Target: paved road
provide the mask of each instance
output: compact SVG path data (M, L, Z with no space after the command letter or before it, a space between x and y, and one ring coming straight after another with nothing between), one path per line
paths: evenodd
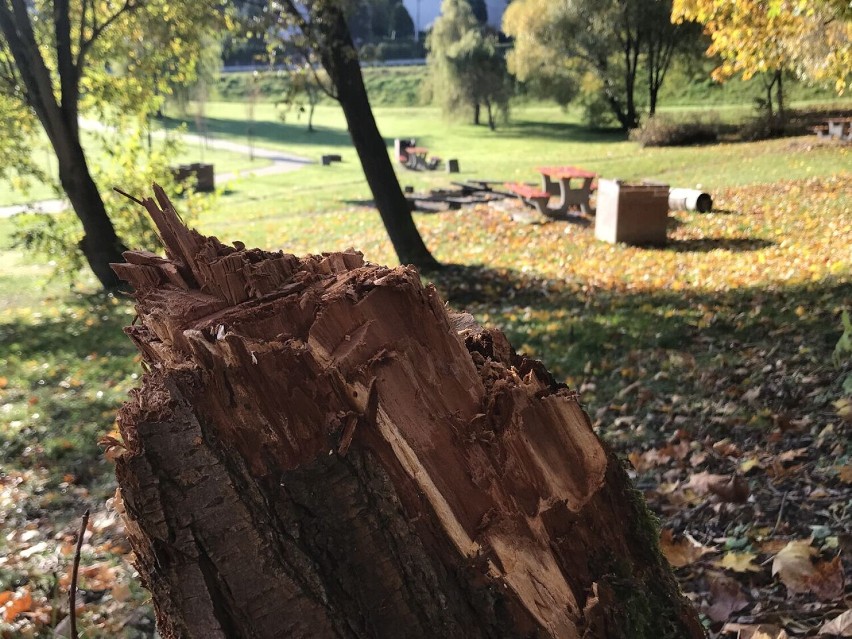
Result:
M216 183L220 186L240 177L250 175L271 175L293 171L313 162L307 158L289 154L276 150L254 147L250 149L247 145L225 140L207 138L206 143L207 147L244 155L253 154L253 157L265 160L270 160L271 164L256 169L251 168L236 172L222 173L215 176ZM5 218L26 211L31 211L47 213L57 213L69 207L66 199L49 199L22 205L16 205L0 207L0 218ZM204 142L200 136L193 134L183 134L183 140L189 145L200 145ZM80 124L87 128L99 128L97 124L87 121Z

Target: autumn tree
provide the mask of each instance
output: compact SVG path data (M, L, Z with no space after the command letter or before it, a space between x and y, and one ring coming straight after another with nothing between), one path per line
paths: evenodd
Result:
M783 121L784 108L783 93L783 73L789 70L816 81L833 81L838 92L843 92L852 79L852 11L847 3L831 0L808 2L801 0L739 0L733 3L722 0L673 0L672 21L694 20L703 24L712 41L706 54L721 57L722 63L711 73L716 80L722 81L740 73L746 80L759 73L768 78L766 103L771 118L777 113L773 106L773 88L779 119Z
M543 0L516 0L508 6L503 19L503 30L514 38L514 47L508 58L510 71L522 81L532 81L563 100L577 90L579 77L589 70L597 77L606 103L623 128L630 129L638 126L641 110L636 96L643 69L648 81L648 104L652 112L656 109L657 97L676 48L688 34L688 27L669 23L670 0L574 0L556 3Z
M283 34L285 47L298 52L301 59L315 70L323 68L326 74L315 76L324 92L339 103L343 111L353 145L358 155L377 208L400 262L428 269L439 265L425 245L414 223L410 206L400 186L383 138L379 130L368 99L359 61L347 20L351 4L345 0L273 0L269 7L268 14L276 24L278 33Z
M92 176L88 158L81 143L79 118L83 107L102 102L117 110L148 109L152 97L158 94L153 69L166 67L177 59L187 69L198 51L199 35L221 16L214 5L200 0L132 0L101 2L94 0L0 0L0 87L7 109L15 109L19 120L26 121L28 111L35 114L57 158L61 186L83 227L83 236L79 246L94 274L106 289L120 284L108 264L120 260L124 247L107 212L98 186ZM15 156L2 156L0 164L6 166ZM144 86L137 81L143 77Z
M486 106L489 128L495 129L495 112L507 113L512 86L506 67L504 56L498 47L497 36L485 30L467 0L442 0L441 15L436 19L427 41L428 56L427 61L434 91L445 112L451 114L465 108L472 109L474 125L480 123L481 106Z

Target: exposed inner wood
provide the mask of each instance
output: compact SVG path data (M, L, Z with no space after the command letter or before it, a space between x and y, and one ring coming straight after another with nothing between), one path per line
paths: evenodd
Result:
M131 250L114 270L134 287L140 323L127 329L150 371L118 417L128 452L116 463L126 517L140 573L153 594L161 632L167 637L629 637L629 612L618 611L618 588L628 588L644 608L660 607L671 637L703 637L694 613L681 597L650 536L633 531L649 524L619 465L599 441L573 392L555 382L540 363L516 355L501 332L480 328L471 316L448 311L432 287L424 287L414 269L368 265L356 251L304 257L229 246L185 228L164 193L157 189L157 200L144 201L166 245L167 258Z

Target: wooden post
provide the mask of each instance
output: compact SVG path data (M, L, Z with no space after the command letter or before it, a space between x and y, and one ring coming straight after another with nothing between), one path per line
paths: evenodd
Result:
M115 271L134 286L140 322L125 330L141 351L148 373L118 417L126 448L116 467L126 525L142 580L152 593L159 630L165 638L367 637L371 638L504 637L696 639L705 635L693 609L681 594L657 546L657 528L621 465L597 438L573 391L556 382L539 362L516 355L502 333L478 326L471 316L448 311L432 287L424 287L414 269L367 265L355 251L303 257L228 246L185 228L160 189L156 200L144 201L167 247L167 258L132 250Z

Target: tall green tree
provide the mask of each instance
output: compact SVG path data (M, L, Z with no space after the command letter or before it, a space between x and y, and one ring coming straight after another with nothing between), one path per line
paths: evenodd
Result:
M400 262L412 264L425 269L437 268L438 263L428 250L414 222L410 206L401 188L383 138L374 117L364 83L358 56L348 24L348 12L353 10L354 0L272 0L269 6L269 13L275 23L276 32L283 35L286 47L296 52L315 69L323 67L327 81L317 73L317 78L326 93L341 105L353 145L357 153L380 216Z
M391 9L391 27L396 38L410 38L414 36L415 25L407 9L400 1Z
M486 107L489 127L493 130L495 126L495 112L507 113L512 91L512 86L504 57L498 46L497 36L486 31L474 13L469 0L442 0L441 14L434 24L427 41L428 56L427 62L435 91L445 113L453 114L468 108L472 110L474 124L480 124L481 105Z
M121 285L108 264L120 261L124 247L108 215L81 142L79 121L82 107L100 102L118 110L149 108L150 100L157 96L155 68L182 74L198 51L198 35L221 15L211 3L197 0L0 0L0 90L21 113L29 111L35 114L57 158L60 183L82 225L84 234L79 246L96 277L106 289ZM0 164L6 164L10 158L2 157ZM168 89L163 81L161 95Z
M656 107L658 93L677 46L694 32L689 25L673 25L667 17L671 10L671 0L567 0L563 2L550 2L546 0L514 0L508 7L503 19L503 30L514 38L514 48L508 59L510 71L523 81L534 81L546 89L553 88L564 98L570 88L577 86L577 78L589 70L597 76L605 101L624 130L638 127L641 111L637 92L644 71L648 86L648 103L652 114Z

